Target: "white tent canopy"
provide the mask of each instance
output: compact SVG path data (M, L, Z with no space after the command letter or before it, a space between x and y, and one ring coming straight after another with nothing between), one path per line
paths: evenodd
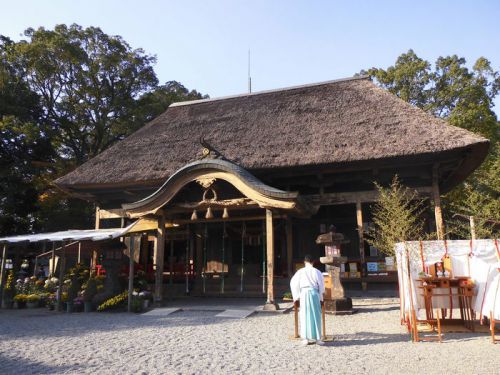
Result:
M101 241L114 239L122 236L129 232L137 223L137 221L124 228L95 229L87 230L71 230L48 233L32 234L4 237L0 237L0 244L12 244L26 242L32 243L39 242L79 241Z
M417 293L416 283L420 272L425 272L425 268L442 260L446 254L451 260L453 276L464 276L469 277L474 281L476 294L472 302L473 309L478 317L488 316L491 311L496 319L500 319L500 252L498 240L493 239L485 240L419 241L413 241L396 244L396 253L398 269L398 276L401 305L401 316L402 320L411 313L411 304L416 311L425 309L425 302L422 296ZM445 297L436 297L433 301L434 308L451 308L458 306L458 302Z

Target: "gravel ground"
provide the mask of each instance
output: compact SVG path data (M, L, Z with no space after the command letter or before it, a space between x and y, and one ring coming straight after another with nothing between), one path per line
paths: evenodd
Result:
M350 316L327 316L327 334L334 334L335 341L324 347L313 345L302 347L299 341L290 339L293 332L293 314L266 315L258 314L245 319L231 319L215 318L215 311L180 311L165 317L158 317L121 313L62 314L39 310L0 310L0 374L7 374L218 374L303 374L308 373L365 374L491 374L498 373L500 366L500 345L493 345L487 334L446 334L444 343L411 343L409 336L399 324L399 306L396 300L356 300L357 314Z

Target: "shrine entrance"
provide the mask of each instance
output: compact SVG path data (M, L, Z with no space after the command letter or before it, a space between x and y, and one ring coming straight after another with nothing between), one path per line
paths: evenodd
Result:
M290 274L292 258L291 216L308 216L313 210L294 192L286 192L267 185L236 164L221 159L207 159L187 165L175 173L155 193L140 201L122 206L129 218L149 218L157 222L154 250L155 288L155 300L160 303L166 294L163 287L166 275L172 293L180 292L174 285L184 283L184 293L193 295L266 296L266 307L275 309L275 281L277 276Z

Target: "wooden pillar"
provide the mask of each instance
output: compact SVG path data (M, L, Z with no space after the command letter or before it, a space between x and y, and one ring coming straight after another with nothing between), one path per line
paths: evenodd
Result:
M90 266L91 270L96 268L98 255L96 250L93 250L92 253L91 261L91 265ZM95 229L100 229L100 210L99 206L96 206L95 221Z
M65 257L66 249L66 242L63 242L61 250L61 254L59 258L59 278L58 282L57 299L57 311L61 311L63 309L62 300L62 290L63 280L65 269L65 265L66 261Z
M3 290L4 286L5 270L6 257L7 249L7 244L4 244L3 247L2 255L2 259L0 267L0 306L3 299Z
M130 236L129 258L129 272L128 293L128 298L127 311L130 312L132 311L132 303L133 291L134 269L134 251L135 239L133 235Z
M356 202L356 215L357 227L359 243L359 248L361 267L360 272L362 277L365 267L365 255L364 240L363 225L362 204L360 199L358 198ZM367 283L362 281L361 285L363 290L367 290Z
M475 222L474 216L470 216L469 218L470 222L470 225L471 239L474 240L476 239Z
M162 214L158 219L158 225L155 244L154 258L155 274L155 287L154 294L155 300L158 304L162 301L163 295L163 273L164 261L165 239L165 218Z
M266 244L267 266L267 300L264 306L264 310L276 310L279 308L275 302L274 297L274 238L273 217L273 213L270 209L266 209Z
M286 221L286 238L287 260L287 270L288 276L290 279L293 275L293 225L291 217L287 216Z
M445 235L444 234L444 223L442 215L441 202L440 198L439 183L438 165L437 164L433 166L432 181L432 195L434 203L435 218L436 224L436 229L438 240L444 240Z

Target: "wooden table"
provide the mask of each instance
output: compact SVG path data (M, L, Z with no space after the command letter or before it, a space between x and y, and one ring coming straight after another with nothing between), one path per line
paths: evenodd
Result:
M458 301L458 307L460 311L460 319L466 328L474 331L474 322L475 315L472 306L472 299L475 294L474 289L474 285L472 281L469 277L457 277L453 278L447 277L424 277L415 280L420 284L416 287L422 291L420 294L424 298L427 321L432 324L435 320L433 309L433 298L438 297L449 297L450 303L450 309L449 318L445 307L441 307L442 315L442 319L452 319L453 300L455 297ZM437 288L445 289L448 291L438 293Z

